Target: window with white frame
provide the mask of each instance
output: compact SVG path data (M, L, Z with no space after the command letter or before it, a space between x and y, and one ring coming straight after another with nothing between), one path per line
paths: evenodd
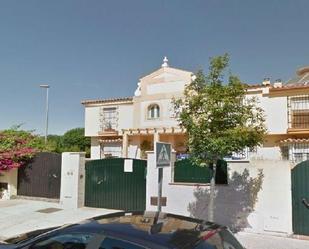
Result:
M288 99L288 112L289 124L289 128L300 129L308 129L309 127L309 95L301 95L297 96L289 96Z
M148 111L147 118L150 119L158 119L160 116L160 108L158 104L153 104L148 107Z
M108 108L103 108L102 112L103 120L102 118L103 125L102 123L103 129L104 130L116 130L117 128L118 123L118 119L117 108L115 107L106 107Z

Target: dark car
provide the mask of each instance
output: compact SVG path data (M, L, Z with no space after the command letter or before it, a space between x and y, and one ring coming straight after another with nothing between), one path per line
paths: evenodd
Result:
M214 223L207 222L200 220L172 214L152 212L121 212L102 216L87 220L81 223L48 229L39 230L6 240L0 245L0 249L15 249L19 248L40 249L146 249L144 248L158 249L244 249L241 245L227 228Z

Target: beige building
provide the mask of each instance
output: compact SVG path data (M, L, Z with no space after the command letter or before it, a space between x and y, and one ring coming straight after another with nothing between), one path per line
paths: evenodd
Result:
M170 67L165 57L162 66L155 71L141 78L133 97L98 100L86 100L81 103L85 106L85 135L91 138L91 158L96 159L112 156L117 157L144 158L146 151L153 149L153 142L158 140L172 143L173 150L179 154L186 153L185 138L185 132L178 125L173 108L172 99L181 97L186 84L190 83L194 76L192 72ZM254 85L247 85L248 96L254 96L258 98L259 104L265 111L268 134L263 146L253 151L245 151L240 154L234 155L229 159L240 160L259 159L276 160L287 159L293 162L297 162L309 159L309 85L309 67L297 70L297 76L284 84L279 80L273 83L267 78L262 83Z
M173 97L177 98L182 96L185 85L191 82L192 78L192 73L184 70L169 67L165 58L161 68L148 75L141 78L135 92L134 97L109 99L105 100L87 100L82 102L85 107L85 135L91 137L91 158L103 158L108 156L138 158L145 158L145 151L152 150L154 141L164 141L172 143L173 149L178 152L185 152L186 149L184 143L185 137L184 130L180 129L175 118L172 102Z

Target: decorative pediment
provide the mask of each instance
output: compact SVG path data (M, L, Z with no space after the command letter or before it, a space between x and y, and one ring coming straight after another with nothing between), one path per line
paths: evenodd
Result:
M179 75L167 72L164 72L152 78L155 79L161 79L162 81L171 80L179 78Z

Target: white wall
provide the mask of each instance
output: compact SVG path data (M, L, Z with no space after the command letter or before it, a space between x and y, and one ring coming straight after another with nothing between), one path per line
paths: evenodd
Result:
M85 206L84 205L85 193L85 153L81 152L62 152L61 176L60 204L61 204L66 208L71 208L73 209Z
M173 108L172 101L171 99L160 99L156 100L146 101L141 102L140 121L140 128L153 127L178 127L178 122L174 117L173 119L174 112ZM148 106L155 103L160 106L160 118L156 120L148 120L147 118Z
M217 185L217 191L218 195L216 199L218 215L214 215L218 218L217 222L224 223L229 226L232 218L236 220L240 224L233 224L248 231L265 233L270 232L292 234L292 211L291 188L290 163L286 161L256 160L249 163L229 163L229 185ZM193 215L188 209L189 204L195 205L202 214L197 216L203 219L207 209L207 200L201 205L194 194L199 190L203 192L210 190L208 185L197 185L173 184L171 168L165 168L163 179L163 197L167 197L167 206L162 208L162 211L186 215ZM262 179L262 188L258 193L258 199L253 210L249 212L245 217L241 217L245 212L242 208L242 203L248 203L249 195L246 195L247 192L242 193L242 188L246 191L245 184L252 185L250 180L256 180L260 169L264 175ZM156 210L156 206L150 206L150 196L157 196L157 170L154 164L154 153L148 153L147 178L147 191L146 208L149 210ZM224 217L226 214L234 214L235 217ZM240 213L236 215L231 210L235 210ZM250 173L246 177L246 168Z
M98 106L86 106L85 109L85 136L97 136L100 129L100 107Z
M182 80L179 81L163 82L162 83L158 82L155 84L151 84L147 86L147 94L150 95L164 93L164 94L166 93L183 92L185 87L186 82Z
M3 194L3 199L8 199L12 197L17 195L17 176L18 170L16 169L12 169L12 170L5 172L1 172L0 177L0 182L4 183L8 183L8 189Z
M279 146L275 146L271 147L260 147L258 148L256 153L250 153L250 159L257 160L282 160L282 154Z
M118 130L125 129L133 128L133 116L134 118L133 111L133 104L128 104L130 105L119 105L118 107L119 113Z
M101 129L100 112L101 108L105 105L100 105L102 106L86 106L85 109L85 136L98 136L98 133ZM119 113L118 118L118 130L132 128L133 126L133 105L131 104L123 104L119 105L109 105L105 107L117 107L117 112Z
M128 150L128 158L133 158L140 159L141 155L140 144L140 138L138 137L134 137L130 138L130 140Z
M100 148L99 139L95 137L91 137L91 159L100 159Z
M280 97L270 97L267 95L262 96L262 94L258 94L254 95L248 95L250 96L254 96L258 98L259 102L259 106L265 111L266 121L265 123L267 127L269 133L275 134L279 134L286 133L288 126L287 104L287 98L286 96Z

